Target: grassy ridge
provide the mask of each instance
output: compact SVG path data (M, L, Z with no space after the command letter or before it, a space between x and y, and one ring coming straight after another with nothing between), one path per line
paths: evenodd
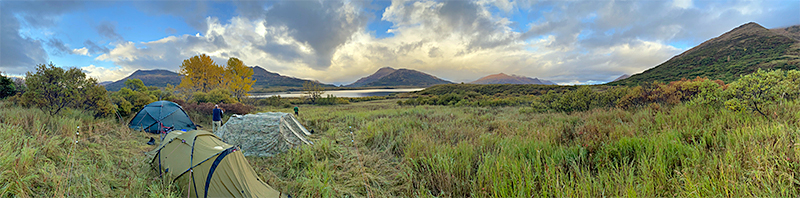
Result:
M791 70L800 68L800 43L796 40L775 33L754 23L748 23L718 37L705 42L657 66L623 80L608 83L608 85L622 85L633 86L655 81L665 82L676 81L683 78L690 79L697 77L703 77L721 80L727 83L734 81L743 75L749 74L761 69L778 69Z
M570 114L558 113L532 114L509 107L495 108L431 106L398 106L390 100L365 102L344 106L302 106L300 118L306 126L318 132L313 146L307 146L270 158L249 158L263 177L283 192L305 197L373 196L378 197L404 196L487 197L586 196L800 196L800 177L796 142L800 141L800 103L790 102L771 107L772 120L749 113L739 113L721 109L711 109L681 104L673 107L652 106L632 111L616 109L598 109ZM289 109L264 109L274 111Z
M0 145L0 197L49 197L56 196L79 197L176 197L179 193L162 184L149 164L149 159L142 153L153 148L145 143L148 138L146 134L132 131L115 120L109 119L95 119L90 113L69 109L57 116L53 117L37 109L17 107L4 102L0 102L0 137L5 142Z

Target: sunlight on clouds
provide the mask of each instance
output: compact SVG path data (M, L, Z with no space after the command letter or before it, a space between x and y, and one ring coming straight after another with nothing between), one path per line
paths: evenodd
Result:
M732 5L713 7L708 11L698 9L692 0L676 0L669 2L635 1L589 1L576 5L560 2L547 2L552 8L535 21L514 21L490 10L507 12L534 7L540 3L529 1L493 0L469 1L410 1L394 0L379 18L393 25L386 31L394 35L377 39L364 22L363 10L350 2L297 3L289 2L271 7L263 18L234 16L229 21L221 21L214 17L206 17L207 28L193 35L170 36L148 42L134 42L117 43L110 52L98 56L95 60L110 61L122 68L165 69L176 71L183 60L198 54L207 54L220 64L231 57L237 57L250 66L259 66L282 75L317 80L327 83L348 84L383 67L405 68L414 69L456 82L469 82L484 76L501 72L544 79L563 84L589 84L612 80L620 75L637 73L657 65L682 51L666 43L719 34L717 30L696 32L697 28L722 19L712 17L732 10L743 14L759 12L763 9L748 2L736 2ZM699 17L712 18L701 22L686 19ZM671 16L680 22L665 21L663 16ZM511 26L530 27L520 32ZM84 49L73 49L75 53L88 54ZM314 16L299 15L297 13L322 13ZM99 73L112 71L94 68ZM664 6L671 6L676 9L659 9Z
M125 77L131 74L134 70L127 68L119 67L110 69L103 67L98 67L94 65L90 65L85 67L79 68L86 72L87 76L98 79L99 82L108 81L116 81Z
M76 49L72 49L72 53L74 54L86 56L90 56L89 52L88 52L89 50L85 47L81 47L83 48Z

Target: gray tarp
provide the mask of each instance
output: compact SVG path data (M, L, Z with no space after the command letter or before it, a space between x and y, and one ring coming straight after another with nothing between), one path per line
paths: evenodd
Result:
M312 144L305 137L311 134L300 123L292 114L279 112L267 112L263 113L240 115L234 115L218 130L214 134L230 144L237 145L241 147L245 156L251 156L270 157L294 147L304 144Z

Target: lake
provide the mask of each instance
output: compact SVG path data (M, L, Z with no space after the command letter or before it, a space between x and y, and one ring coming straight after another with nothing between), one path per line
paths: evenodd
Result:
M337 97L356 97L379 96L384 96L388 95L392 93L402 93L422 90L425 88L403 88L401 89L374 89L352 90L335 90L325 91L322 95L322 97L327 97L327 95L331 94ZM301 91L293 91L288 93L286 92L259 93L250 94L252 98L266 98L278 95L283 98L300 97L304 95Z

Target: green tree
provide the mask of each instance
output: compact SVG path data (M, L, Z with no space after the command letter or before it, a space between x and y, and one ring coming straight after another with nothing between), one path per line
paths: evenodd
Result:
M138 91L147 90L147 87L146 87L141 79L129 79L124 82L125 86L126 87L134 91Z
M65 107L82 107L87 98L90 94L96 99L94 96L104 95L104 92L96 90L97 80L93 78L87 78L85 74L78 68L71 68L66 70L55 66L52 62L48 65L41 64L37 66L35 73L29 72L26 73L26 87L29 89L24 93L23 97L27 104L34 105L53 116L58 113Z
M321 98L322 94L324 94L324 90L320 84L308 81L303 84L304 95L305 94L307 95L306 96L311 102L315 104L318 99Z
M0 75L0 99L1 99L14 95L16 92L16 88L14 83L10 78L3 76L1 72Z
M781 94L785 92L786 88L783 83L781 83L785 76L785 72L781 70L777 70L769 72L760 69L753 73L743 76L735 82L731 83L725 93L732 98L725 102L726 107L733 110L751 110L760 114L766 117L766 113L764 113L764 106L771 104L782 99Z

